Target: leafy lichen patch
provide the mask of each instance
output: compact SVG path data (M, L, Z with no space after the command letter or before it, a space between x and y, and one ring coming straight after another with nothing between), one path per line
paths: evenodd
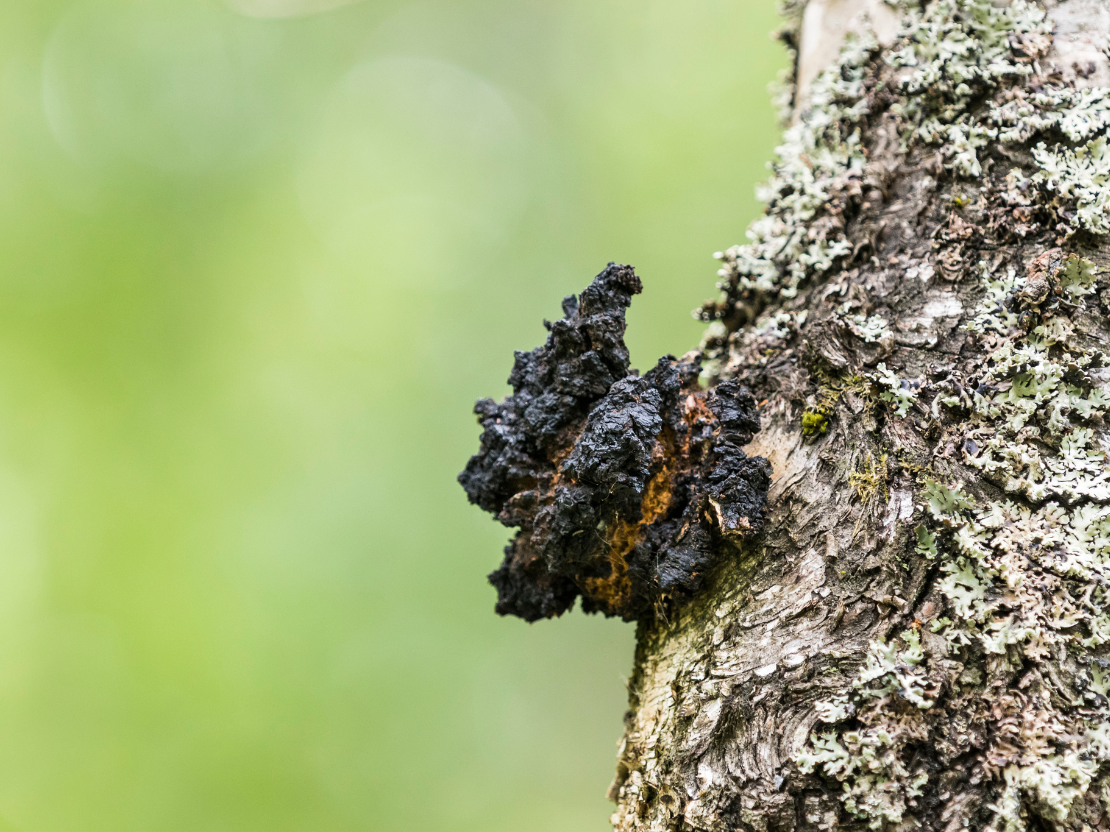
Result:
M794 758L800 771L807 774L819 770L843 784L841 798L848 813L867 821L869 829L881 829L886 824L899 824L921 795L929 774L909 761L908 748L928 740L929 728L919 711L932 708L936 694L935 683L926 675L919 633L911 629L892 643L874 642L868 651L865 664L848 693L816 704L817 712L824 723L835 725L852 719L857 727L844 731L827 730L814 736L811 746Z
M1034 63L1050 46L1051 27L1039 5L1023 0L1000 4L986 0L939 0L920 10L914 3L899 4L906 21L895 45L877 64L878 43L873 35L849 35L838 61L815 79L806 108L787 131L771 166L772 176L758 192L766 211L747 231L749 242L718 253L721 299L702 306L695 314L703 320L724 323L710 329L702 346L711 360L723 356L730 334L759 316L768 303L794 298L807 281L824 276L859 255L861 246L850 241L846 228L865 201L863 192L884 174L870 170L864 132L884 113L897 120L904 153L914 144L936 145L946 168L971 179L982 175L979 149L1006 131L1007 111L977 106L976 102L1000 90L1011 90L1034 72ZM1059 167L1072 175L1068 187L1096 202L1097 185L1077 184L1075 166L1062 162ZM1083 203L1083 218L1103 209ZM878 331L875 326L855 321L862 331ZM1035 176L1031 183L1049 188L1049 182ZM1079 121L1072 111L1067 124Z
M1032 152L1040 168L1032 179L1048 191L1075 202L1077 219L1084 228L1095 234L1110 234L1110 157L1105 136L1101 136L1075 149L1066 148L1058 145L1050 149L1042 141Z
M795 125L787 129L771 166L772 176L758 193L767 208L764 217L752 224L747 233L749 242L716 254L723 264L719 274L724 297L719 302L704 305L698 314L704 321L723 320L733 329L757 316L768 299L793 297L807 276L824 273L852 250L844 234L844 199L862 176L866 160L860 142L858 123L866 112L865 83L869 60L878 48L874 38L850 38L836 66L823 72L811 86L809 107Z
M893 403L897 416L905 416L917 399L915 390L920 384L908 379L903 379L886 367L885 363L880 363L877 368L877 372L866 376L880 389L879 398L883 401Z
M911 10L899 47L887 58L891 65L900 69L899 85L903 96L891 109L904 119L903 136L906 143L913 139L938 146L947 167L966 177L978 177L983 171L976 152L997 136L997 128L987 123L975 112L974 101L1004 84L1033 74L1032 62L1048 50L1051 32L1043 10L1036 4L1020 0L1010 3L994 3L989 0L943 0L929 4L924 11Z
M920 495L927 523L917 526L915 550L940 568L936 588L948 611L930 622L929 630L944 640L927 661L916 629L901 633L902 651L876 642L850 693L817 709L822 721L835 728L818 733L796 760L802 772L819 771L842 782L844 807L876 828L899 821L929 778L909 765L915 743L946 738L950 711L969 704L960 694L959 678L980 677L989 745L983 766L999 783L992 809L996 829L1024 830L1029 812L1049 823L1061 823L1110 761L1107 727L1110 722L1102 649L1110 640L1110 463L1098 434L1110 400L1090 374L1108 362L1100 348L1076 346L1070 317L1082 312L1095 291L1096 270L1090 261L1052 249L1034 260L1023 278L1009 268L997 276L983 266L984 300L966 327L996 340L977 381L965 426L964 463L997 488L976 499L959 484L926 479ZM1048 664L1064 657L1075 670L1072 683ZM950 656L963 668L957 678L940 666ZM1021 327L1020 309L1035 310L1035 319Z

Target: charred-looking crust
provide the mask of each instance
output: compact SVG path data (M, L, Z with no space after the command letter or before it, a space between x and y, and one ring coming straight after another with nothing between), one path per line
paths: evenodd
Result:
M747 457L742 448L760 428L757 405L747 389L729 380L706 392L698 386L700 355L684 361L667 355L642 377L629 368L629 356L623 340L626 308L643 287L631 266L610 264L581 295L563 300L564 319L545 324L550 333L545 346L517 354L510 379L514 394L499 403L484 398L474 407L483 429L480 452L470 459L459 480L473 502L519 532L505 550L504 562L489 578L498 592L497 613L517 615L529 621L560 615L581 595L583 610L634 620L652 616L666 601L694 593L728 540L734 542L759 532L772 468L763 457Z

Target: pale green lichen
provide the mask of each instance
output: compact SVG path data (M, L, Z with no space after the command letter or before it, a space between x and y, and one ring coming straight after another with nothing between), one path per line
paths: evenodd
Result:
M988 120L997 127L1000 140L1009 143L1024 143L1053 130L1063 133L1076 147L1040 142L1031 150L1038 168L1030 180L1049 194L1075 203L1078 225L1095 234L1110 234L1110 198L1107 186L1110 181L1110 159L1103 134L1110 125L1110 92L1105 89L1076 90L1066 87L1044 86L1035 93L1016 95L1011 101L991 106Z
M925 500L925 506L931 515L936 519L943 522L947 516L969 509L973 506L972 500L958 487L951 487L927 478L922 493Z
M1095 234L1110 234L1110 157L1105 136L1099 137L1074 150L1057 145L1051 149L1041 142L1032 152L1041 169L1033 176L1033 181L1051 192L1076 203L1078 219L1085 228Z
M766 363L769 358L781 351L800 330L808 316L807 311L793 312L776 310L762 314L753 325L745 328L734 336L734 344L761 363ZM729 332L722 322L715 321L708 326L701 345L702 350L708 352L712 350L712 344L722 342ZM718 364L715 360L708 363L712 366Z
M765 301L794 297L805 280L829 271L855 250L845 235L846 211L864 179L867 157L861 141L860 125L869 113L869 87L886 85L899 94L889 110L899 118L904 151L917 142L936 146L947 170L967 178L981 178L984 169L978 152L991 141L1024 143L1055 129L1080 147L1039 144L1032 153L1038 168L1027 174L1014 167L1009 176L1014 207L1029 208L1035 192L1067 203L1057 207L1056 231L1068 236L1080 227L1097 234L1110 233L1110 163L1101 134L1110 124L1110 94L1105 90L1078 91L1044 82L1025 85L1051 44L1051 24L1042 8L1029 0L940 0L924 5L894 1L903 17L903 28L885 60L896 76L881 79L871 60L879 51L873 35L850 35L836 64L820 74L811 86L808 105L795 119L776 152L769 181L758 192L766 211L747 231L749 242L715 254L723 263L719 271L722 299L695 312L702 320L729 320L725 334L707 334L703 347L709 360L721 357L730 330L758 315ZM789 21L787 42L796 37L803 5L792 0L782 6ZM785 79L781 100L793 103L793 81ZM1035 227L1018 218L1014 232L1023 237Z
M944 576L938 586L949 602L953 617L937 628L956 651L974 642L988 655L1006 656L1013 650L1033 664L1063 650L1089 668L1090 709L1085 713L1050 707L1048 690L1070 702L1075 694L1051 677L1044 680L1046 696L1025 703L1020 727L1008 741L1006 754L994 755L1005 785L993 808L1003 829L1024 829L1020 810L1027 805L1049 821L1063 822L1077 797L1084 794L1110 756L1106 733L1106 677L1091 650L1110 642L1106 608L1110 601L1110 489L1106 454L1086 422L1102 419L1110 409L1110 401L1089 376L1090 368L1106 364L1101 350L1077 347L1064 307L1026 334L998 315L996 303L999 284L1018 291L1022 282L1010 272L999 279L987 275L987 299L968 329L1009 334L989 357L966 434L983 438L965 462L1021 500L995 499L980 504L940 483L928 483L924 491L926 508L942 532L934 541ZM1090 262L1071 255L1050 276L1062 295L1079 307L1094 290L1095 268Z
M929 737L919 712L932 707L935 693L923 667L924 656L918 632L911 630L904 633L897 643L874 642L870 647L865 665L849 693L817 704L816 709L822 721L832 725L854 717L862 727L849 731L829 731L813 736L811 747L794 757L799 770L807 774L819 770L842 783L841 798L846 810L867 822L870 829L881 829L885 823L899 823L929 780L925 770L913 769L904 762L906 747ZM901 717L893 722L885 717L890 706L901 710Z
M879 398L883 401L893 403L898 416L906 416L911 406L916 402L917 398L913 383L909 380L903 380L886 367L885 363L879 363L875 373L864 374L864 376L873 382L880 390Z
M915 527L915 533L917 541L915 551L920 555L930 560L936 557L938 552L936 544L936 536L926 525L922 524Z
M964 327L968 331L982 335L992 332L1004 335L1018 324L1019 316L1007 307L1008 299L1025 285L1025 276L1019 277L1016 270L1011 266L996 277L986 262L979 262L980 280L986 294L976 314Z
M1049 255L1043 276L1051 291L1034 294L1038 325L1023 330L1014 311L1015 299L1028 298L1027 279L1008 269L997 275L984 265L981 270L986 297L966 327L995 345L983 364L963 424L965 463L1013 497L975 497L961 484L925 477L920 495L926 521L915 528L915 550L939 568L937 587L949 614L929 622L952 656L983 664L966 667L960 679L974 685L990 702L986 757L1000 784L990 808L995 829L1017 832L1026 828L1025 813L1031 812L1050 823L1063 823L1074 805L1110 767L1110 664L1098 654L1110 643L1110 464L1094 429L1110 412L1110 402L1091 373L1110 362L1097 345L1078 346L1069 316L1081 312L1096 289L1096 267L1082 257ZM923 787L925 774L911 769L912 747L938 728L927 720L941 700L915 629L902 633L899 647L875 644L847 694L821 704L817 714L831 729L813 736L812 745L796 758L802 772L818 771L843 783L843 805L874 828L899 821ZM1058 671L1039 671L1045 661L1058 662L1074 662L1077 687L1062 681ZM1025 662L1024 691L1011 687L1012 669ZM851 720L864 728L835 728Z
M1104 697L1110 697L1110 673L1107 673L1101 665L1097 663L1093 663L1090 668L1089 685L1089 692Z
M861 314L853 314L846 317L850 330L858 337L866 343L877 343L892 336L892 333L885 319L880 315L873 315L866 317Z
M1101 417L1110 405L1110 398L1095 384L1089 372L1104 362L1101 349L1078 346L1069 318L1051 315L1024 337L1008 339L990 355L980 386L987 392L975 394L974 410L984 424L1000 428L981 438L980 452L969 456L966 462L1010 493L1020 494L1035 501L1110 500L1110 473L1103 464L1105 456L1085 422ZM1056 272L1056 286L1073 304L1080 304L1084 295L1093 291L1094 266L1073 256ZM973 322L976 329L984 330L983 309ZM1021 286L1013 280L1015 290Z
M980 488L925 477L922 498L925 521L916 526L915 552L937 565L936 590L947 613L926 623L950 655L964 661L953 690L937 682L913 627L888 644L875 643L849 691L815 706L826 727L796 758L799 770L840 780L844 808L874 829L902 822L929 780L926 771L913 769L914 748L948 729L941 701L971 684L988 723L987 771L996 777L992 828L1014 832L1025 828L1028 812L1051 824L1064 822L1075 803L1110 767L1110 663L1097 656L1110 642L1110 465L1097 431L1110 409L1110 398L1100 387L1098 371L1109 363L1099 346L1077 336L1071 316L1085 306L1095 287L1095 267L1075 255L1051 261L1047 278L1027 278L1011 267L979 266L985 297L964 328L990 352L973 378L951 378L933 388L932 415L941 422L941 408L953 408L964 435L949 446L1005 496L985 496ZM1011 169L1006 179L1006 203L1029 214L1034 203L1055 214L1058 233L1110 234L1110 158L1103 133L1110 127L1110 93L1022 85L1050 44L1051 28L1040 6L1024 0L937 0L920 11L903 7L909 19L888 62L898 70L895 114L900 116L904 151L916 142L938 146L945 168L962 177L981 178L985 170L979 151L989 143L1040 143L1031 149L1035 170ZM824 222L819 204L857 175L862 155L853 127L865 112L862 95L865 53L849 51L823 87L840 91L826 123L807 112L783 149L768 193L769 213L752 228L752 243L724 254L726 289L791 297L805 278L829 269L848 245L837 222ZM863 378L904 417L918 400L920 384L881 365ZM844 312L844 323L865 343L881 342L888 332L885 321ZM1078 687L1043 667L1066 660ZM1013 686L1012 666L1028 669L1019 689ZM1047 143L1062 134L1072 144Z
M967 178L979 178L983 171L978 151L996 139L1004 143L1025 143L1051 130L1058 130L1078 147L1040 143L1032 151L1038 168L1030 180L1046 192L1075 204L1075 218L1079 226L1094 234L1110 234L1110 159L1103 134L1110 125L1110 90L1081 90L1041 84L1034 91L1014 86L1002 99L991 101L986 109L971 107L976 97L1033 74L1035 60L1050 44L1051 24L1037 4L1020 0L1005 5L984 0L946 0L928 5L926 12L913 12L901 39L904 45L887 59L893 65L910 70L900 83L906 97L891 109L903 117L904 144L914 140L937 146L948 169Z
M891 696L896 696L919 708L930 709L934 703L929 681L922 666L924 659L919 633L909 629L900 636L904 646L876 642L872 644L864 668L853 684L853 688L865 699L874 699Z
M951 122L967 109L979 85L996 85L1001 78L1032 74L1029 62L1015 55L1014 44L1030 38L1044 38L1047 47L1051 29L1044 12L1037 4L1020 0L1009 3L996 3L991 0L940 0L931 4L923 11L910 7L901 47L892 52L888 62L911 70L901 83L902 90L912 97L903 107L904 112L924 112Z
M1042 87L1039 91L1014 96L1010 100L999 103L991 102L989 122L998 128L1000 140L1007 143L1024 143L1051 129L1058 129L1073 143L1083 142L1100 133L1110 126L1110 91L1103 88L1076 90L1069 87Z
M1076 798L1086 793L1099 768L1099 761L1081 756L1074 750L1070 749L1062 753L1043 757L1028 765L1010 765L1003 769L1004 788L998 801L991 807L1002 822L1001 827L1008 832L1018 832L1026 827L1021 818L1022 797L1033 804L1043 818L1059 823L1066 819ZM1064 726L1051 726L1062 731Z
M808 107L796 124L785 131L783 142L777 149L770 180L758 190L758 196L767 206L763 217L751 224L746 235L750 241L714 255L724 263L720 273L722 289L765 296L793 297L806 276L830 270L836 261L852 250L843 233L843 223L828 214L836 194L852 179L861 177L865 162L857 124L867 111L863 84L869 59L878 47L873 37L850 37L836 65L820 74L811 86ZM729 312L701 310L702 317ZM812 223L819 216L828 216L831 222Z
M745 343L761 343L766 345L786 339L799 330L807 318L807 311L795 313L779 310L762 315L753 326L744 332Z
M904 142L914 139L940 146L947 167L967 177L979 177L982 168L976 151L998 135L997 127L978 118L970 111L975 99L1005 83L1033 74L1032 59L1048 47L1051 28L1042 9L1034 3L1019 0L1003 5L987 0L943 0L931 4L923 11L911 8L899 45L887 59L891 65L906 70L899 84L904 98L891 109L904 119Z
M846 810L857 817L866 820L870 829L881 829L885 823L897 824L902 821L915 798L920 797L929 778L925 771L911 771L902 761L899 751L904 742L903 737L881 728L868 730L823 733L812 738L812 750L797 756L796 762L802 773L810 773L820 766L826 776L833 777L843 784L842 800ZM925 739L914 735L913 739Z

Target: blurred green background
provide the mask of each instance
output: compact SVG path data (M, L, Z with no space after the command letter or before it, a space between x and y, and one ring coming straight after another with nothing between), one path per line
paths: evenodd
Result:
M765 87L785 58L767 34L776 24L771 0L362 1L320 0L4 0L0 5L0 830L21 832L281 830L603 830L633 648L633 627L577 613L533 626L496 616L484 575L498 564L509 532L468 504L454 477L478 446L473 399L504 394L513 349L537 346L563 295L582 289L609 259L635 264L647 287L632 307L629 340L636 367L696 345L701 330L687 312L714 291L714 251L741 239L777 130Z

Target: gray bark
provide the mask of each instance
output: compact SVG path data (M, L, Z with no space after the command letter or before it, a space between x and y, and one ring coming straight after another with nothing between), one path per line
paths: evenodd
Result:
M745 451L766 457L774 467L764 535L732 548L697 595L668 616L640 622L628 716L611 793L618 830L1055 829L1110 829L1110 618L1110 496L1107 427L1110 319L1110 155L1101 139L1110 123L1108 43L1110 10L1105 2L1070 0L1041 6L985 0L890 4L876 0L814 0L787 5L787 41L798 49L787 131L769 191L767 212L749 244L720 254L722 298L705 308L710 380L739 379L759 400L763 429Z

